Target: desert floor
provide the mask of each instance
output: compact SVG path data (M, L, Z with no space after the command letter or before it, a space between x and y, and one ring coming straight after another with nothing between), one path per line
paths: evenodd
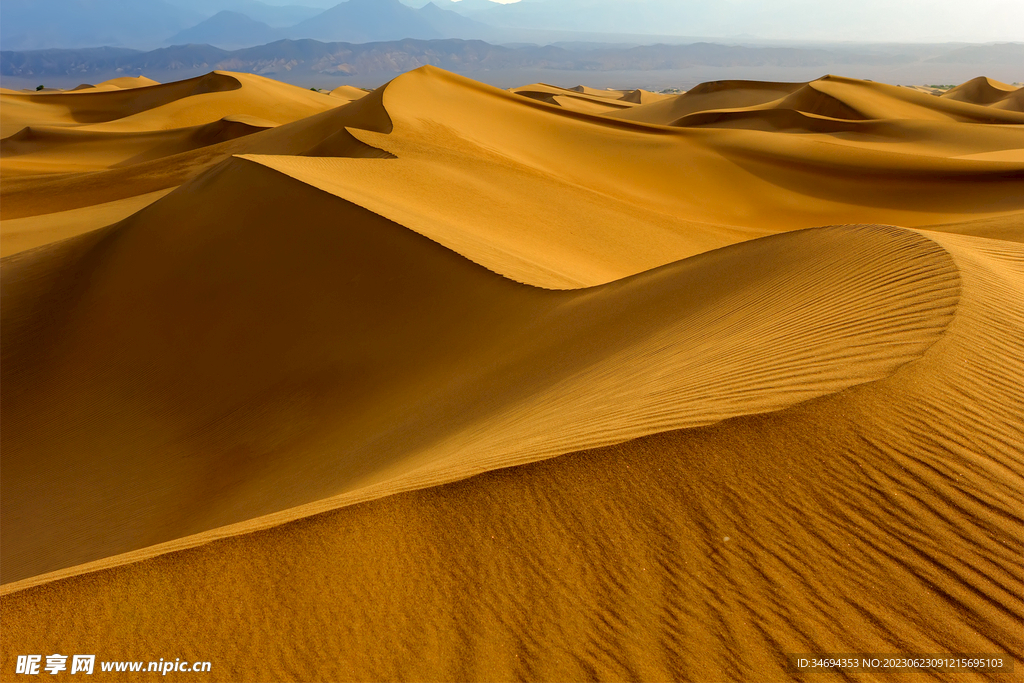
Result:
M64 92L0 92L0 388L3 398L0 437L0 680L14 680L17 655L95 654L98 660L209 660L211 673L94 674L94 680L299 681L627 680L759 681L848 679L787 669L787 653L991 653L1012 659L1014 674L956 673L956 681L1023 680L1024 659L1024 91L981 77L941 94L830 75L808 83L714 82L678 95L532 85L505 91L426 66L374 90L309 91L249 74L218 72L172 84L128 77ZM948 680L951 674L888 671L857 674L856 681Z

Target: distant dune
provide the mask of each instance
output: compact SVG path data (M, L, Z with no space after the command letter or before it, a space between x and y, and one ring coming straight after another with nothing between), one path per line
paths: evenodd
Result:
M226 70L167 84L131 77L61 92L0 92L0 380L4 396L0 437L0 614L4 672L24 653L93 652L106 661L174 657L212 662L215 680L803 680L786 669L786 653L998 653L1024 667L1021 513L1024 459L1024 121L1020 89L980 77L941 94L830 75L807 83L712 81L678 95L536 84L502 90L426 66L370 92L350 87L318 92ZM883 680L933 680L927 674L903 672ZM960 672L957 680L991 680L991 674Z

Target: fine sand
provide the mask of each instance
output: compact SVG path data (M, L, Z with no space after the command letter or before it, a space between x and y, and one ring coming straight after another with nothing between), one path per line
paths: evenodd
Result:
M1024 115L1021 90L982 77L940 94L832 76L808 83L716 82L676 95L534 84L506 92L427 66L369 93L347 86L326 94L227 71L167 85L132 77L64 92L0 93L0 389L0 608L3 681L20 654L95 653L98 660L204 660L211 674L103 674L111 680L841 680L787 671L786 653L991 653L1012 659L1014 674L957 673L957 681L1021 680L1024 612ZM857 674L857 680L942 680L946 673Z

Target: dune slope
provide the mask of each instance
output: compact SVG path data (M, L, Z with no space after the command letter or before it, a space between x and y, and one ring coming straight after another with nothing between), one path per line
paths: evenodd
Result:
M757 241L655 270L595 290L553 292L524 287L487 271L383 218L249 160L237 159L219 167L115 227L4 260L2 342L5 397L3 525L11 539L2 558L5 582L128 551L402 477L428 483L649 433L769 410L879 377L918 355L935 339L952 313L958 285L952 265L934 245L907 232L840 228ZM100 443L105 452L100 475L93 454ZM128 499L113 493L127 487L139 493ZM96 480L96 487L81 487L82 476ZM55 420L62 428L43 436Z
M959 276L960 294L953 318L934 344L887 377L769 414L733 418L712 426L670 432L394 496L123 567L31 588L3 599L4 641L26 647L100 650L112 658L169 650L244 678L453 680L582 679L783 680L786 652L1002 652L1021 662L1020 514L1022 446L1020 373L1024 334L1024 251L1015 244L933 235L945 249ZM859 228L876 247L905 233ZM792 240L844 233L835 230L786 236ZM865 680L921 680L920 676L866 676ZM138 617L130 623L116 616L128 604ZM989 677L960 673L964 681Z

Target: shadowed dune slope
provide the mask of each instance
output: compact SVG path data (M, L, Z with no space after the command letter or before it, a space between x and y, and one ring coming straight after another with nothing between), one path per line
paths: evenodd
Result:
M669 432L389 497L126 566L34 587L3 598L3 651L97 651L112 659L169 651L190 660L210 660L231 678L382 680L787 680L786 652L999 652L1021 662L1024 574L1020 565L1024 452L1021 376L1024 371L1024 249L1013 243L873 228L796 232L723 251L728 255L778 243L790 255L808 240L852 238L880 254L894 247L940 249L927 258L954 263L960 294L952 320L923 354L886 377L768 414L738 417L707 427ZM878 280L928 290L934 283L923 266L918 277ZM921 675L887 673L862 680L939 680ZM990 680L989 676L958 672L958 681Z
M111 228L4 259L2 325L4 582L21 579L378 484L422 485L641 435L769 410L884 376L931 345L954 311L958 284L952 262L933 243L904 230L876 228L834 228L774 237L703 255L595 289L553 293L513 283L373 213L249 160L234 159Z
M0 242L0 257L4 257L111 225L132 215L174 190L170 188L76 209L3 221Z

